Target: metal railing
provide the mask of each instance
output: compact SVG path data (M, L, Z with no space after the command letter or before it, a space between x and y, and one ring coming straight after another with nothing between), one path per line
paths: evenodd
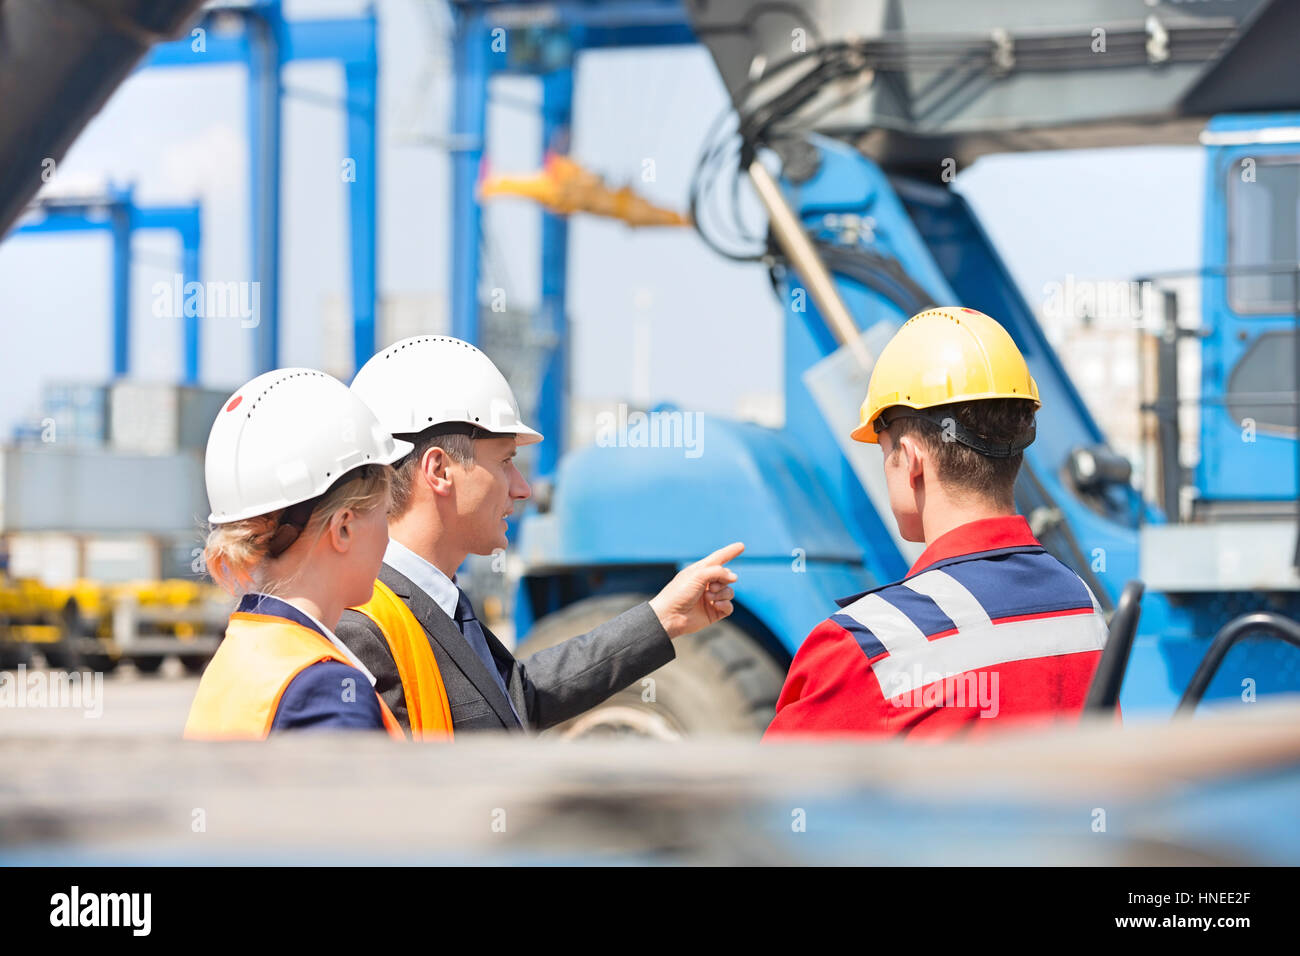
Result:
M1251 634L1262 634L1283 640L1295 647L1300 648L1300 624L1279 614L1271 612L1255 612L1237 617L1222 628L1215 637L1192 678L1177 708L1178 714L1190 714L1200 702L1228 652L1241 640Z

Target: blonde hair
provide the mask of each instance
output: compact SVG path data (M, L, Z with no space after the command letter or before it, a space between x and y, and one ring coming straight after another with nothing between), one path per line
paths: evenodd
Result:
M203 556L210 577L227 591L238 596L251 592L274 593L292 580L295 575L275 577L270 564L279 556L271 554L271 544L281 526L287 508L242 520L211 526L207 534ZM335 515L347 509L364 514L381 507L387 509L390 498L391 468L379 465L367 465L346 474L320 497L299 537L310 535L319 538Z

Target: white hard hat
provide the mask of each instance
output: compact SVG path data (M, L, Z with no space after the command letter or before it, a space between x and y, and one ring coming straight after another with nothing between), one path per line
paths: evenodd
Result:
M541 442L543 436L522 422L517 401L507 381L485 353L467 342L447 336L418 336L403 340L374 355L358 372L350 388L374 411L382 426L394 435L413 434L442 423L468 423L493 433L514 434L519 445Z
M211 428L206 450L205 477L213 524L227 523L268 513L309 500L324 493L342 474L368 464L390 465L413 449L411 443L395 439L383 428L369 408L340 381L321 372L303 368L285 368L262 374L241 387L227 400Z

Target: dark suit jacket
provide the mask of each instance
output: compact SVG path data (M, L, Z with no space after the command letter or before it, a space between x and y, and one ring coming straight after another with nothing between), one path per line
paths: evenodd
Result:
M426 632L447 691L454 731L501 730L522 731L546 729L583 713L676 657L672 643L649 604L644 602L584 635L576 636L518 662L484 624L484 632L491 652L508 675L507 687L516 709L530 726L521 729L498 685L455 624L428 594L385 563L378 578L406 603ZM387 642L377 625L362 613L346 609L335 632L376 677L376 689L409 735L409 717L398 671Z

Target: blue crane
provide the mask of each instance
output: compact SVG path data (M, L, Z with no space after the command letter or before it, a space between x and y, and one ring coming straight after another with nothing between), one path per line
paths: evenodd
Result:
M161 205L136 203L133 187L111 188L103 196L70 198L44 198L34 203L30 210L31 218L14 230L15 235L44 235L83 231L108 232L112 239L113 355L113 375L123 378L131 373L130 337L131 295L130 291L131 239L140 230L170 230L179 236L182 251L180 276L185 284L201 282L201 209L198 203ZM183 319L183 383L193 385L199 380L199 327L197 314L177 315Z

